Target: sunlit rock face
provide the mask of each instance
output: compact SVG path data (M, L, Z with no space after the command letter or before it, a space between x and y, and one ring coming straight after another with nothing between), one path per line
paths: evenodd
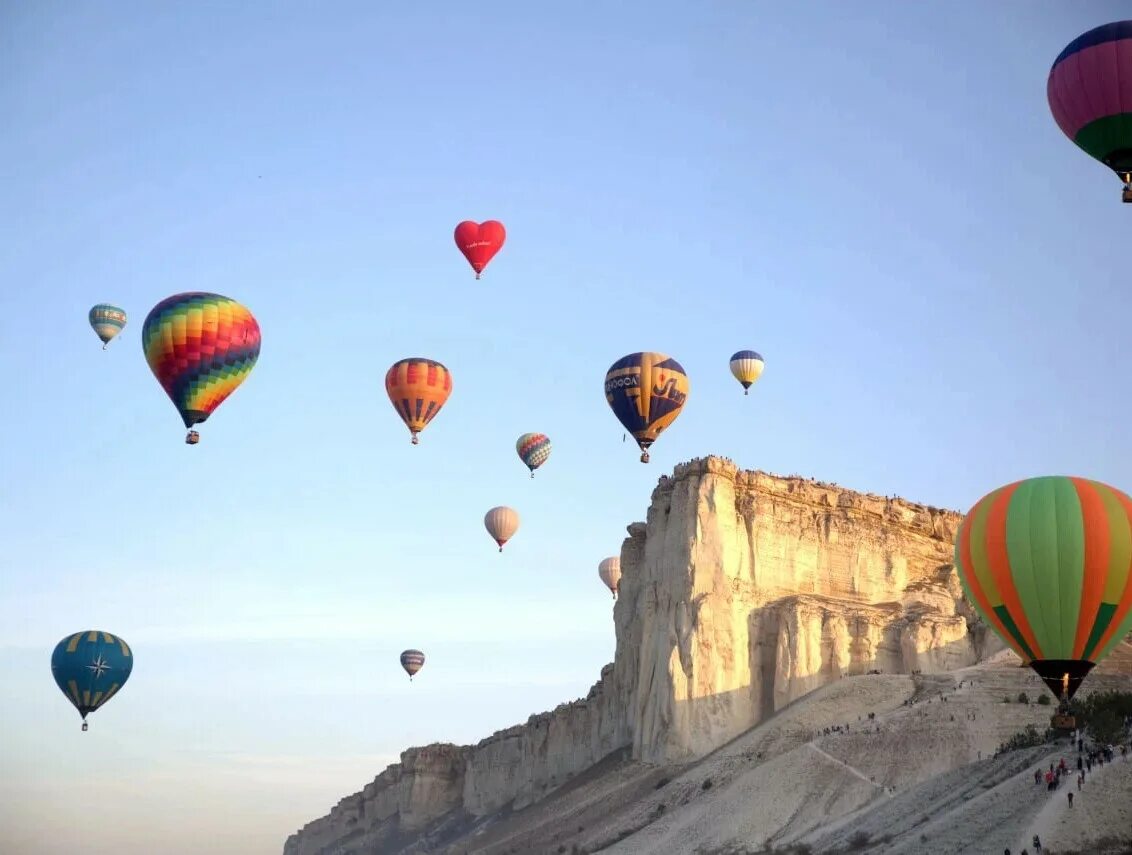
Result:
M969 665L1001 650L1001 643L978 621L965 601L951 561L959 514L897 499L863 494L806 479L740 470L724 458L710 457L678 465L654 490L645 522L631 524L621 552L622 575L614 611L615 657L587 696L495 734L472 747L437 745L408 751L361 792L342 800L328 816L315 820L287 841L285 855L352 855L401 850L415 841L435 840L453 823L471 821L507 806L518 809L532 804L616 750L629 749L634 759L650 763L682 762L703 756L790 703L829 682L858 674L948 670Z

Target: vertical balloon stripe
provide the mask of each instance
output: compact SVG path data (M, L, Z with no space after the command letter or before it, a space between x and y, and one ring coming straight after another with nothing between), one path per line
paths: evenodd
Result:
M1080 505L1084 530L1090 532L1090 536L1084 543L1084 563L1082 584L1080 592L1080 606L1077 616L1072 659L1085 659L1085 652L1095 628L1095 619L1102 604L1103 590L1112 551L1110 542L1111 520L1106 500L1110 494L1098 485L1081 478L1069 478L1076 491Z
M1132 548L1132 534L1129 530L1132 526L1132 499L1122 492L1114 490L1112 492L1119 501L1124 513L1123 525L1116 531L1116 535L1128 550L1120 566L1123 572L1110 575L1104 596L1105 604L1113 606L1113 613L1101 635L1094 661L1098 661L1108 654L1114 646L1132 630Z
M963 521L956 541L957 547L956 563L961 568L960 581L969 599L986 621L1010 644L1022 656L1024 640L1018 633L1009 631L995 607L1001 605L1001 598L997 595L986 558L985 539L982 534L985 529L986 516L996 492L980 500Z
M1003 488L990 500L983 535L985 542L988 574L993 578L1001 606L1011 618L1006 628L1014 627L1012 635L1022 649L1027 649L1034 658L1042 656L1042 644L1026 602L1027 589L1024 583L1020 583L1020 573L1010 549L1011 512L1019 500L1019 483Z

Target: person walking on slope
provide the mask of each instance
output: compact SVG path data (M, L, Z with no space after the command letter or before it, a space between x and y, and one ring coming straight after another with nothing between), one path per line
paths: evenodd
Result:
M1073 805L1073 792L1071 791L1067 791L1068 803L1069 808L1071 809Z
M1042 849L1040 838L1038 834L1034 834L1032 838L1032 843L1035 849L1035 853L1041 853Z

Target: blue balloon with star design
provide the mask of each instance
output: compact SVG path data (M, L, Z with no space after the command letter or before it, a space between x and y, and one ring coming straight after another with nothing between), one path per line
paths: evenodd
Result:
M77 709L83 720L82 730L87 731L86 716L107 702L122 688L132 671L133 659L131 650L124 639L104 631L87 630L66 636L55 647L51 661L52 674L58 687Z

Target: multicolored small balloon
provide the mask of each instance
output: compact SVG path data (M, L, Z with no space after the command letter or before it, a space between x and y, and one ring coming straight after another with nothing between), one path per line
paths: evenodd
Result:
M402 667L408 674L411 682L414 675L421 670L425 662L425 655L421 651L414 649L407 649L400 654L400 662Z
M87 716L115 696L129 678L133 664L132 652L124 639L103 631L87 630L66 636L56 645L51 658L51 671L57 685L82 716L82 731L88 731Z
M730 359L730 368L731 372L744 388L744 395L749 394L749 389L759 378L763 372L764 362L760 354L751 350L743 350L733 354Z
M249 309L230 298L209 292L187 292L168 297L157 304L146 317L142 331L143 351L151 370L175 406L186 428L205 421L248 377L260 354L261 336L259 325ZM190 431L187 441L193 445L196 431Z
M544 433L525 433L518 438L516 445L516 450L519 457L530 470L531 478L534 479L534 470L540 467L548 458L552 448L550 440Z
M106 350L109 342L120 333L126 324L127 318L126 312L119 307L109 304L102 303L94 305L89 311L87 320L103 344L102 350Z

